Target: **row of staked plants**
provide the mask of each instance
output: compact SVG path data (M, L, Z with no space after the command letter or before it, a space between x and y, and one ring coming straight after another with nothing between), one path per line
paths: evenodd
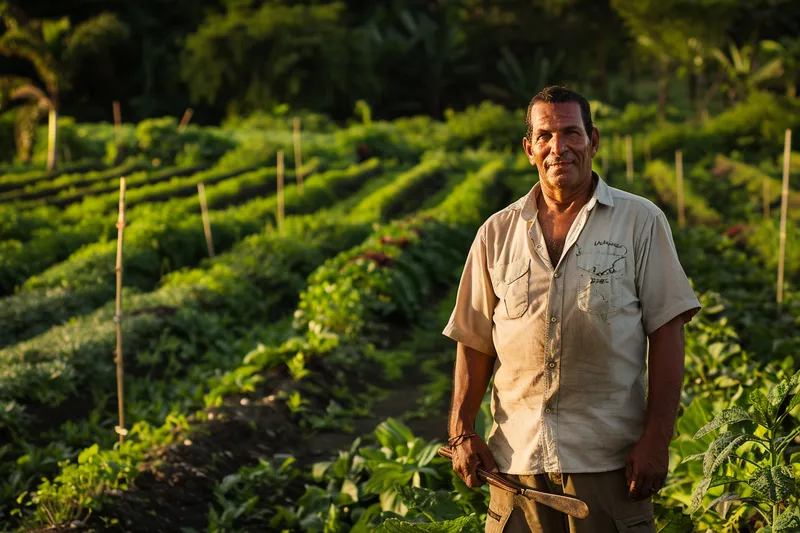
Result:
M231 351L239 348L240 343L221 341L246 333L247 325L276 319L299 293L304 272L337 246L347 247L353 237L363 236L370 223L397 209L407 190L417 188L431 176L445 171L456 172L456 165L451 158L438 157L432 159L405 173L391 173L384 186L363 195L354 206L350 200L358 199L359 193L347 199L353 209L337 209L309 217L289 217L281 231L251 236L229 253L220 255L202 268L169 276L156 293L132 297L126 305L134 322L126 321L126 345L137 353L134 367L142 378L125 385L131 397L148 398L127 408L134 419L155 422L163 419L176 405L182 413L202 398L196 384L208 379L217 371L232 366ZM83 349L81 369L72 373L91 383L109 383L113 369L109 358L99 359L101 354L112 349L114 338L109 307L81 325L93 333L94 342ZM102 431L110 435L109 424L93 414L83 423L64 423L64 430L77 438L70 438L63 433L55 440L59 443L84 444L88 436L91 440ZM16 428L18 438L30 422L17 402L16 420L6 420ZM190 361L196 361L188 369L188 378L183 385L171 378L183 377ZM95 397L113 392L113 387L109 386L102 391L92 390ZM26 481L28 485L37 472L34 467ZM15 487L7 487L6 495L11 496ZM280 242L283 249L276 248L271 239ZM375 210L375 204L383 204L383 210ZM102 404L97 410L102 413L106 408ZM393 202L388 190L397 197ZM32 393L40 389L33 387L28 390Z

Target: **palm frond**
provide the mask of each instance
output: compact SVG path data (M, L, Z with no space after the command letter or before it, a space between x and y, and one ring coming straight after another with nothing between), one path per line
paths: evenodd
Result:
M27 77L12 75L9 75L0 77L0 108L3 108L9 102L13 100L28 100L37 105L41 105L42 99L46 100L45 108L50 105L50 100L44 92L35 85L34 81Z
M10 57L20 57L31 62L51 96L58 93L59 74L55 59L44 41L30 30L19 27L8 31L0 37L0 54Z

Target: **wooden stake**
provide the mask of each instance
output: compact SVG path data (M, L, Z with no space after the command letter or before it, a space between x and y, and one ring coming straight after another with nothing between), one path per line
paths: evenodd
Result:
M193 110L191 108L187 108L184 113L177 130L178 132L182 132L186 127L189 123L191 119L193 114Z
M625 140L626 153L627 165L627 179L629 183L632 182L633 178L634 169L633 164L633 155L632 138L630 135L626 135Z
M120 105L119 101L114 100L112 104L113 114L115 126L114 127L116 148L117 150L117 161L121 161L122 157L122 144L121 121L121 114Z
M116 330L116 349L115 360L117 372L117 381L119 424L115 429L119 436L119 443L123 444L123 439L126 434L124 415L124 373L122 339L122 303L121 299L123 271L122 257L124 230L126 225L125 218L125 202L126 178L122 177L120 181L120 194L117 226L118 232L116 263L116 305L114 319Z
M213 242L210 225L210 220L208 212L204 186L202 182L197 185L198 189L202 218L209 256L209 257L213 258L215 254L214 253Z
M762 179L762 191L763 195L762 204L763 217L765 220L770 218L770 210L769 187L769 177L765 174L763 174Z
M278 212L277 210L278 227L280 231L282 229L285 215L284 210L284 153L282 149L277 152L277 190Z
M300 117L294 117L293 122L294 151L297 186L299 194L303 194L304 191L303 186L303 177L301 171L302 161L301 144Z
M790 169L791 145L791 130L787 129L785 133L785 141L782 190L781 207L779 247L778 275L777 288L777 301L778 313L781 314L783 305L783 289L786 240L786 230L788 210L789 177Z
M685 228L686 223L685 216L684 195L683 172L683 168L682 151L676 151L675 155L677 196L677 202L679 225L681 229Z

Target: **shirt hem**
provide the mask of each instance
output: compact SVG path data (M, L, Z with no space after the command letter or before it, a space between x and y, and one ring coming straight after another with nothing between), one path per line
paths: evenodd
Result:
M496 351L477 336L458 330L458 328L454 326L448 326L443 330L442 334L455 341L463 344L468 347L472 348L492 357L496 357Z
M701 308L700 302L696 298L688 298L677 303L661 313L654 319L650 321L648 325L653 326L645 332L647 337L676 317L686 312L694 310L685 323L688 323Z

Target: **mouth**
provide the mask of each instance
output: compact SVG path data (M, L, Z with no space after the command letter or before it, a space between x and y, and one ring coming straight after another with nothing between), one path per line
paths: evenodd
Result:
M549 164L550 169L551 168L563 168L569 166L573 164L572 162L558 162Z

